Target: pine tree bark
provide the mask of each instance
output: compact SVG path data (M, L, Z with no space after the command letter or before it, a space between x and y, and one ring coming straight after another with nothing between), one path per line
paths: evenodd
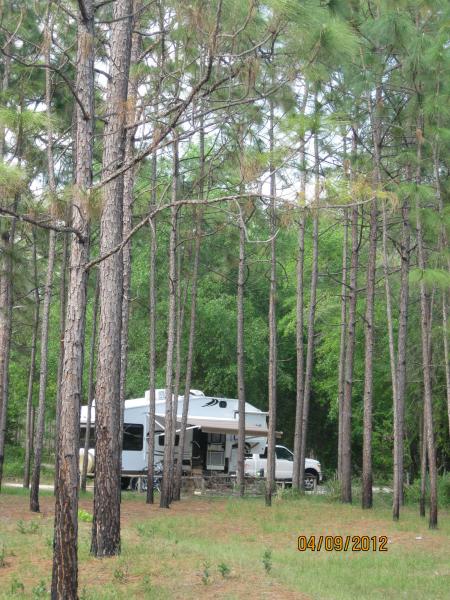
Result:
M98 557L120 554L120 531L121 429L120 376L123 270L122 253L116 252L100 263L100 292L99 303L100 309L96 399L96 474L94 486L94 506L91 553ZM110 115L104 129L103 173L106 177L122 166L124 159L126 113L125 108L127 96L131 46L132 14L132 0L117 0L114 4L111 37L110 77L107 90L107 104ZM103 187L103 205L100 234L100 253L105 254L122 241L123 200L123 176L118 176Z
M72 203L72 226L82 233L83 241L78 237L72 236L67 300L66 324L64 338L64 360L61 379L59 427L57 445L57 465L55 489L55 515L52 584L51 594L52 600L77 600L78 574L77 549L78 523L79 428L81 399L86 296L86 274L85 267L88 257L89 218L87 196L92 180L93 105L94 97L94 25L92 0L83 0L83 11L78 16L76 75L75 89L87 115L86 119L80 106L76 103L75 182L74 195Z
M7 409L9 398L9 368L12 322L13 290L13 254L16 225L16 219L13 218L9 229L0 230L0 492L3 478L4 453L6 434ZM9 86L10 66L10 61L7 57L5 62L2 83L2 92L6 92ZM18 131L16 153L20 164L22 152L22 129ZM0 160L3 160L5 151L5 132L4 127L0 132ZM18 194L16 194L13 206L16 213L19 198Z
M277 386L277 330L276 319L277 287L276 252L276 204L275 200L276 190L276 176L273 162L274 142L274 103L271 97L269 101L270 109L269 133L270 171L270 231L271 237L270 248L271 252L270 267L269 312L268 318L269 324L269 362L268 385L268 393L269 415L267 447L267 465L265 502L267 507L272 505L272 496L275 486L276 440Z
M352 429L351 425L352 409L353 370L356 334L357 278L358 272L359 252L358 207L354 206L352 210L351 232L352 244L349 278L349 306L345 364L345 380L344 399L342 413L342 457L341 466L342 470L340 478L341 482L341 501L345 503L352 503L351 476L351 443ZM355 159L357 149L356 140L356 134L353 135L352 154ZM353 182L353 167L350 173Z
M55 473L58 473L59 449L58 451L60 420L61 394L62 377L64 362L64 340L65 330L66 304L67 296L66 291L67 268L69 257L69 238L68 234L63 234L63 244L61 264L61 270L59 294L59 353L57 375L57 388L55 413L56 411L55 426ZM56 485L58 480L55 476L54 487L54 493L56 493Z
M377 211L376 200L372 200L370 218L369 253L367 271L367 287L365 321L365 369L363 401L364 405L363 428L363 460L362 483L362 508L372 508L372 486L373 482L372 467L372 424L373 402L373 359L374 337L374 310L377 244Z
M80 478L80 487L82 491L86 491L87 472L88 464L88 456L91 438L92 406L95 392L94 372L95 362L95 350L97 333L98 311L100 288L99 274L97 271L93 306L92 313L92 327L90 343L89 356L88 389L88 397L85 438L83 460Z
M304 317L304 302L303 298L304 278L304 248L305 226L305 208L301 209L298 231L298 245L296 283L296 407L294 441L293 488L301 490L300 467L300 459L302 439L302 426L304 391L304 352L303 339Z
M56 232L52 230L49 234L49 244L46 280L43 303L43 311L41 329L40 360L40 376L37 421L34 448L34 461L31 484L30 497L30 511L39 513L39 486L45 424L45 408L48 367L48 343L50 311L53 285L53 276L56 252ZM50 196L53 202L56 194L56 183L53 152L53 135L51 101L52 97L52 86L50 69L45 69L45 97L47 117L47 153L48 185ZM44 34L44 61L50 65L51 29L49 19L49 8L48 6Z
M190 391L192 375L197 311L197 299L198 273L200 257L201 236L202 222L202 212L198 211L196 218L196 232L192 278L191 295L190 329L189 334L187 359L186 362L186 374L184 390L183 407L180 429L179 447L180 449L180 459L177 465L174 487L174 500L180 500L181 495L182 475L182 454L186 438L186 432L188 416Z
M397 488L398 480L397 446L398 442L398 425L397 376L397 361L395 353L392 308L391 289L389 279L388 248L387 216L386 211L386 204L383 200L382 207L382 236L383 266L386 302L386 312L390 363L393 403L394 433L394 507L397 503L396 499L398 492Z
M174 500L180 500L181 496L182 476L182 458L186 437L186 433L190 396L194 351L197 310L197 299L198 277L202 231L202 224L203 214L200 207L195 213L195 243L192 275L190 325L187 356L186 361L186 372L184 390L183 405L180 429L179 447L180 451L180 459L177 465L174 484ZM199 142L199 168L198 191L199 200L204 198L205 184L205 133L203 121L203 116L198 120L200 121Z
M423 405L420 418L420 482L419 505L419 513L421 517L426 517L426 492L427 470L427 448L425 424L425 408Z
M246 400L245 389L245 366L244 343L244 294L246 262L245 253L245 228L244 217L240 210L239 217L239 256L238 271L237 294L237 377L238 399L238 446L237 469L237 481L240 497L243 497L245 492L245 404Z
M168 310L167 342L166 365L165 406L164 460L162 485L160 503L160 508L169 508L171 496L171 478L172 436L172 432L174 425L172 421L173 411L173 371L175 339L176 315L177 274L176 263L177 228L178 216L178 207L173 204L171 208L169 247L169 287ZM178 152L178 138L174 131L173 155L172 192L172 203L176 202L178 194L179 161Z
M449 345L448 334L449 328L448 315L448 311L447 294L444 290L442 293L442 319L443 341L444 353L445 373L446 385L447 407L448 420L449 432L450 434L450 360Z
M427 290L423 277L420 281L420 305L422 362L425 434L430 484L430 506L429 529L437 528L438 522L436 454L434 434L433 413L430 344L431 331L429 325L428 307L429 303ZM423 272L426 267L423 233L421 218L420 207L417 207L416 216L416 228L417 248L418 266ZM421 184L421 165L422 151L421 146L422 142L420 133L417 137L417 166L416 185ZM421 132L423 128L422 121L419 118L417 131Z
M33 329L31 347L30 367L29 372L27 396L26 421L26 433L24 474L23 485L24 488L29 488L30 482L30 476L31 456L33 452L34 427L33 412L33 387L35 375L36 359L37 341L39 326L40 300L38 275L37 270L36 243L36 233L34 228L32 233L33 239L33 256L34 306Z
M175 464L177 423L178 413L181 371L181 345L184 326L184 318L189 285L189 281L185 281L184 289L181 284L181 275L183 271L182 260L184 257L181 253L181 246L177 254L178 263L177 270L176 328L175 345L175 371L173 387L173 393L174 399L172 407L172 453L170 463L171 467L170 482L171 495L170 502L175 501L175 484L176 470L178 462L182 462L182 448L179 444L179 461ZM192 245L190 245L188 256L188 261L190 261L192 256Z
M155 417L156 359L156 308L157 304L156 287L156 256L157 250L156 217L151 217L149 221L150 233L149 276L149 411L148 430L147 487L146 502L152 505L154 501L154 492L153 488L154 476ZM158 1L158 20L160 33L160 49L157 58L158 73L161 73L156 86L155 97L158 98L160 94L165 62L164 6L162 1ZM156 207L157 199L157 152L155 148L151 157L151 187L149 213ZM156 129L153 134L155 140L158 133ZM158 102L155 107L158 108Z
M12 251L13 251L16 223L14 218L9 230L1 232L0 253L1 256L0 261L0 491L3 476L4 450L5 446L7 409L9 397L9 364L11 339L12 317L13 291L12 287L13 267Z
M300 461L302 430L302 423L304 392L304 352L303 339L304 317L304 301L303 297L304 277L304 247L305 225L306 175L306 155L305 148L306 144L305 137L303 134L300 141L299 159L300 165L300 202L303 206L300 210L300 218L298 226L297 264L296 275L296 405L294 438L293 479L292 484L295 489L301 489L300 482ZM308 85L306 84L305 91L300 113L304 116L308 98Z
M396 388L394 411L394 478L393 501L393 520L399 520L400 508L403 503L403 467L404 441L404 422L407 364L407 335L409 304L409 282L410 260L410 230L408 201L405 201L402 207L402 232L400 256L401 262L399 310L398 322Z
M313 215L313 230L312 235L313 249L310 292L310 299L308 315L307 336L307 348L304 387L303 412L302 415L302 432L300 452L299 477L300 488L304 490L306 447L309 417L309 410L311 394L314 361L315 333L315 317L317 298L318 268L319 252L319 212L320 190L320 161L319 152L318 137L317 132L314 135L315 181L315 185Z
M342 417L344 400L345 380L345 365L346 343L347 319L347 267L348 237L348 211L344 209L344 230L343 241L342 264L341 306L341 325L340 344L338 374L338 457L337 472L339 480L342 469Z
M44 438L45 418L45 404L47 387L48 361L48 339L50 310L52 291L56 244L56 231L50 231L49 238L49 248L46 281L43 303L43 311L41 329L41 342L40 373L38 411L34 447L34 463L31 481L30 498L30 511L35 512L40 512L39 501L39 488L41 464Z
M149 415L148 426L147 487L146 502L153 505L154 497L154 492L153 488L154 478L155 413L156 363L156 257L157 249L156 226L156 217L150 218L150 245L149 268ZM152 155L151 160L151 200L149 209L150 213L156 205L157 160L156 150Z
M432 397L432 384L430 358L429 329L427 314L428 304L428 296L423 278L420 283L421 330L422 364L424 403L425 440L426 444L430 485L430 508L429 525L430 529L436 528L438 523L437 490L436 452L435 447L433 418ZM418 265L421 270L425 270L425 261L423 243L423 234L420 213L418 210L416 218L416 228L418 255Z
M120 429L119 438L122 452L124 412L126 393L126 383L128 360L129 317L130 309L132 239L122 248L123 275L122 319L121 332L120 403ZM141 33L134 32L131 39L130 74L128 85L127 102L128 109L126 119L127 128L125 136L125 165L133 160L136 128L138 89L139 81L132 69L137 66L141 43ZM134 196L135 169L133 167L125 171L123 189L123 237L127 236L132 228L132 211ZM133 0L133 31L135 30L142 7L142 0Z
M378 215L376 195L381 185L381 146L382 142L381 123L379 112L382 101L382 91L381 86L377 85L375 95L375 108L373 106L369 95L369 110L371 122L374 155L373 160L374 164L373 175L374 197L371 203L370 215L369 248L366 283L366 306L364 324L365 345L364 368L364 380L363 403L364 408L363 423L363 451L362 484L362 509L372 508L373 501L372 496L373 475L372 470L373 393L373 362L374 340L374 312L377 247L377 219Z

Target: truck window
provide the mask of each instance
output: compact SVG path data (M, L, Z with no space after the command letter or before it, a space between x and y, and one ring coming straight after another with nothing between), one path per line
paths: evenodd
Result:
M141 451L143 448L143 432L144 428L142 424L130 424L124 423L123 446L123 451Z
M293 456L291 452L287 449L283 447L276 447L276 455L277 459L281 459L291 461L293 461Z

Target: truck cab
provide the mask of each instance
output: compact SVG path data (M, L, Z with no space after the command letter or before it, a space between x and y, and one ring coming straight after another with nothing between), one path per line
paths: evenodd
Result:
M282 481L291 482L293 475L293 461L294 459L292 451L281 445L277 445L275 449L276 454L275 475L276 481ZM264 476L267 470L267 445L263 453L247 455L245 462L245 474L252 477ZM322 481L321 465L316 459L305 458L305 490L314 490L317 484Z

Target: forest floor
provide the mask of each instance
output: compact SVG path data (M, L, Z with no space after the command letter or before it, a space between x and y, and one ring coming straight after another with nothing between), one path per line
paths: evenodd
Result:
M441 510L438 530L430 531L414 507L405 507L399 522L393 524L387 498L376 498L375 509L363 512L358 505L351 506L335 503L325 496L292 497L288 494L276 498L271 508L265 508L263 498L239 498L187 497L168 510L146 505L144 495L128 492L123 494L122 513L122 555L108 559L94 559L89 554L91 523L81 521L79 531L79 578L80 600L136 598L141 599L191 599L198 598L249 599L271 598L290 599L329 599L335 600L409 598L449 599L450 585L450 512ZM28 496L24 489L4 488L0 497L0 599L47 598L51 575L53 513L53 494L41 492L41 514L33 514L28 511ZM317 544L320 536L384 536L388 538L385 552L371 549L365 552L351 550L352 543L347 551L297 551L298 535L315 536ZM92 511L92 493L88 492L80 498L81 518L88 518Z

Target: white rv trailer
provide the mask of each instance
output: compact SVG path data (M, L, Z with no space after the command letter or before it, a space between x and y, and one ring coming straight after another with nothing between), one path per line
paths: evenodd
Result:
M238 400L204 396L202 392L192 390L190 395L186 439L181 458L184 472L200 471L210 473L236 473L237 459L238 409ZM125 401L122 461L122 485L126 488L131 478L145 473L147 469L148 453L147 449L149 405L149 390L144 397ZM267 440L267 414L246 402L245 412L246 454L263 453ZM162 460L164 451L165 390L157 389L156 394L155 442L154 465ZM178 397L175 455L175 461L180 460L180 451L178 445L180 425L184 400L182 396ZM95 463L94 436L91 429L88 468L88 473L93 475ZM81 428L80 447L84 447L87 417L87 407L83 406L81 410L80 423ZM91 414L91 425L95 426L95 400Z

